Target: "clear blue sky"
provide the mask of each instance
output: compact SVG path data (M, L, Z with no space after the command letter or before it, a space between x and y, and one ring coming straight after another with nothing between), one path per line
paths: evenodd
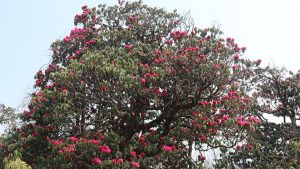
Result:
M31 92L34 81L33 78L37 70L50 61L50 53L49 48L52 42L69 34L70 29L73 28L73 19L76 14L81 12L81 5L95 6L100 3L116 4L118 0L91 0L85 1L75 0L36 0L26 1L2 0L0 14L1 18L0 35L0 60L0 102L16 108L20 105L26 96ZM144 0L144 2L152 6L158 6L171 10L177 8L181 14L190 10L197 26L202 28L216 24L220 25L226 36L234 37L239 44L248 48L245 56L255 59L261 58L264 63L269 63L284 66L294 71L299 68L300 33L300 3L296 0L229 0Z

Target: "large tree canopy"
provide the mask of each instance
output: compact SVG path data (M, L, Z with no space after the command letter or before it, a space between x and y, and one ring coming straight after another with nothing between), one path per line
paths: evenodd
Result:
M82 7L83 13L75 16L75 27L68 36L53 43L51 47L52 53L52 60L46 70L41 70L35 75L36 80L35 91L28 106L22 117L22 126L17 133L18 141L13 145L20 148L24 160L35 168L152 168L156 167L167 168L194 168L202 163L206 157L201 153L209 148L223 147L229 148L234 146L245 137L246 130L254 131L259 121L252 113L252 101L241 86L249 76L250 69L259 64L261 60L251 61L241 57L246 48L239 47L233 38L223 38L220 30L214 27L203 29L195 28L189 17L183 17L175 12L168 12L162 9L150 7L139 2L132 2L111 6L99 5L99 8Z

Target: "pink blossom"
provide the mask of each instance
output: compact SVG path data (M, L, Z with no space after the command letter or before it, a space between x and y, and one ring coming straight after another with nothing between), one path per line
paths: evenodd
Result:
M131 163L134 168L139 168L140 166L141 165L137 162L133 162Z
M159 50L157 48L155 51L155 54L160 55L163 53Z
M51 144L54 144L54 146L57 146L61 144L62 143L64 143L62 141L54 140L49 140L53 143Z
M117 163L117 159L113 159L111 160L112 164L116 164Z
M145 78L141 78L141 84L145 84L146 83L146 79Z
M87 5L85 5L81 7L83 9L81 10L86 10L87 9Z
M239 59L239 55L237 54L235 54L234 57L235 60L238 60Z
M33 138L34 137L38 136L38 132L36 131L32 133Z
M150 77L151 75L151 73L146 73L145 75L146 77Z
M244 126L245 124L245 122L243 121L238 121L238 125L240 126Z
M132 156L136 156L136 152L135 151L131 151L130 154Z
M166 145L162 145L164 146L162 147L164 151L169 152L173 151L172 150L172 147Z
M99 150L103 153L110 154L111 152L111 148L110 150L109 146L99 146Z
M242 51L245 52L247 48L246 47L242 47Z
M169 45L171 45L173 42L173 40L171 39L169 39L165 42Z
M201 139L202 142L205 142L207 140L207 136L206 135L202 135L200 139Z
M73 136L71 138L70 136L70 141L74 141L72 142L78 141L78 138L77 138Z
M127 44L123 47L126 49L132 49L134 47L130 44Z
M229 43L230 43L234 40L233 39L229 37L225 40Z
M72 39L68 36L67 35L64 39L65 42L70 42L71 40Z
M125 163L123 162L125 161L121 158L122 159L118 159L118 163L121 164Z
M250 144L247 145L248 151L252 151L252 145Z
M97 158L93 158L92 161L93 163L97 165L101 163L102 161L101 162L100 158L96 157Z
M252 124L248 121L245 121L244 124L246 126L250 126Z
M93 39L91 39L87 42L89 42L89 44L93 44L97 42Z
M100 143L99 140L98 140L93 139L89 141L90 143L95 144L99 144Z
M103 85L102 84L101 89L102 91L106 91L107 90L107 86Z
M63 89L63 92L64 94L68 94L68 90L67 89Z
M105 149L105 153L109 154L110 152L111 154L111 150L112 149L109 148Z

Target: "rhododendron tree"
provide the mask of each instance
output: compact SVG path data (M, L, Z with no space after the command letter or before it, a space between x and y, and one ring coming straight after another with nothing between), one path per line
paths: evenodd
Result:
M122 2L118 5L114 6L99 5L99 8L82 7L83 12L75 16L75 28L65 37L51 44L52 56L51 62L45 70L38 71L35 77L36 81L35 87L36 91L32 93L30 102L22 117L23 124L17 132L18 139L13 146L21 150L24 161L36 168L44 167L49 168L161 168L194 168L201 165L205 160L204 151L219 147L228 148L236 146L236 143L244 139L248 130L254 130L260 122L252 113L252 100L241 86L247 80L249 72L260 63L244 59L242 55L246 48L239 46L233 38L223 38L220 30L214 27L203 29L196 28L192 23L190 18L181 16L174 11L168 12L162 9L150 7L139 2L126 3Z

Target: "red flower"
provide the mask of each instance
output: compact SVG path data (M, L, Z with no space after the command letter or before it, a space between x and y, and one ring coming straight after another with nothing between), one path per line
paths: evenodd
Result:
M130 44L127 44L123 47L126 49L132 49L134 47Z
M121 158L122 159L118 159L118 163L123 164L124 162L125 161Z
M93 39L92 39L88 41L90 43L88 44L93 44L97 42Z
M145 75L146 77L150 77L151 75L151 73L146 73Z
M133 162L131 163L134 168L139 168L140 166L141 165L137 162Z
M145 84L146 83L146 79L145 78L141 78L141 82L140 80L141 84Z
M73 136L71 138L70 136L70 141L76 142L77 140L78 142L78 138L77 138Z
M166 145L162 145L164 146L162 147L164 151L169 152L173 151L172 150L172 147Z
M101 163L102 161L101 162L100 158L96 157L97 158L93 158L92 161L93 163L97 165Z
M99 144L100 143L99 140L98 140L93 139L89 141L90 143L95 144Z
M38 136L38 132L36 131L32 133L33 138L34 137Z
M172 39L168 39L166 42L166 44L170 45L174 42L173 41Z
M235 54L234 57L235 60L238 60L239 59L239 55L237 54Z
M107 146L99 146L99 150L103 153L110 154L111 153L111 149Z
M246 126L250 126L252 124L248 121L245 121L244 124Z
M117 163L117 159L113 159L111 160L112 164L116 164Z
M103 85L102 84L101 89L102 91L106 91L107 90L107 86Z
M70 42L71 40L72 39L68 36L67 35L64 39L65 42Z
M85 6L82 6L82 10L86 10L87 9L87 5L83 5Z
M170 51L166 51L165 53L168 57L169 55L170 57L171 53Z
M107 148L105 152L105 153L110 154L111 153L111 149L109 148Z
M63 89L63 92L64 94L68 94L68 90L67 89Z
M136 156L136 152L135 151L131 151L130 154L132 156Z
M225 40L229 43L233 41L233 39L229 37Z
M252 151L252 146L253 145L249 144L246 146L248 147L248 151Z
M260 65L261 61L261 59L257 59L259 60L254 61L254 64L258 65L256 66Z
M156 55L162 55L162 52L160 50L156 49L155 52Z
M201 141L204 142L207 140L207 136L206 135L202 135L201 137Z
M244 53L247 48L246 47L242 47L242 50Z
M238 120L238 125L240 126L244 126L245 124L245 122L240 120L239 122Z

